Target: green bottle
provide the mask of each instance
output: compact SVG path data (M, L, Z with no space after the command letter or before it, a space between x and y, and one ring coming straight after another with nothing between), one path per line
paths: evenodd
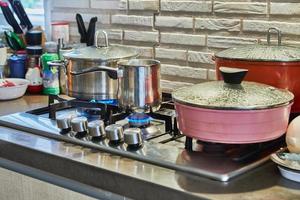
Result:
M49 94L53 95L57 95L60 93L59 84L59 73L56 67L52 67L48 65L48 62L56 60L60 59L59 58L57 53L44 53L41 57L42 66L43 78L43 93L49 95Z

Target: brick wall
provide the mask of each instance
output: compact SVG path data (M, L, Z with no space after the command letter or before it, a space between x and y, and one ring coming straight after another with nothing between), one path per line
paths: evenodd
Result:
M163 88L170 89L203 81L215 79L214 63L211 59L213 53L229 47L240 45L256 43L260 38L263 43L266 38L265 32L268 27L279 27L283 33L283 43L300 47L300 5L299 0L52 0L51 21L64 20L69 21L71 26L71 41L79 42L79 36L75 20L75 13L81 13L86 23L93 16L98 16L97 28L107 30L109 35L110 43L130 46L140 51L143 57L155 58L163 62L161 72L163 76L162 84Z

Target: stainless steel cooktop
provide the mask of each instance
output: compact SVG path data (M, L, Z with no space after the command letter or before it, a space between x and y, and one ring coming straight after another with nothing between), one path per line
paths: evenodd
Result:
M166 108L162 105L162 109L152 115L149 122L134 129L130 125L128 118L121 115L117 121L105 120L98 117L105 122L103 129L97 129L100 127L94 123L97 119L97 115L92 115L78 111L78 107L68 106L57 110L55 114L57 120L49 118L49 108L40 109L26 113L18 113L0 117L0 125L12 128L30 133L95 149L100 151L130 158L140 161L194 175L201 176L216 180L225 182L254 168L269 160L269 155L276 150L282 141L277 140L266 143L247 145L224 145L207 143L186 138L176 130L176 119L174 109ZM58 129L58 120L65 118L61 116L72 116L71 121L62 121L68 127L60 126ZM122 127L124 134L118 135L116 130L109 131L118 126ZM141 140L131 130L135 131L140 129ZM105 132L106 129L106 134L101 135L101 130ZM61 127L65 127L64 131Z

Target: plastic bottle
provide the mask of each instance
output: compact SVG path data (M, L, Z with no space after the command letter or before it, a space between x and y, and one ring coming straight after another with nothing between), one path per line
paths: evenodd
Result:
M57 68L55 67L49 67L48 62L58 60L58 54L56 53L44 53L41 57L42 66L43 80L43 93L48 95L50 94L55 95L59 94L59 82L57 86L56 82L57 84L57 73L58 75Z

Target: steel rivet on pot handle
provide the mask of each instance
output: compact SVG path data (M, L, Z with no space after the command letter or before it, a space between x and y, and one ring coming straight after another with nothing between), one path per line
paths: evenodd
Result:
M271 32L274 31L277 33L278 46L282 45L281 44L281 40L282 36L281 32L278 28L272 27L268 29L267 36L267 41L268 45L271 45L271 40L270 42L271 38Z
M96 48L100 48L103 46L98 46L98 37L101 32L104 36L105 42L105 47L108 47L109 45L107 32L103 30L97 30L94 36L94 38L95 44L94 44Z

